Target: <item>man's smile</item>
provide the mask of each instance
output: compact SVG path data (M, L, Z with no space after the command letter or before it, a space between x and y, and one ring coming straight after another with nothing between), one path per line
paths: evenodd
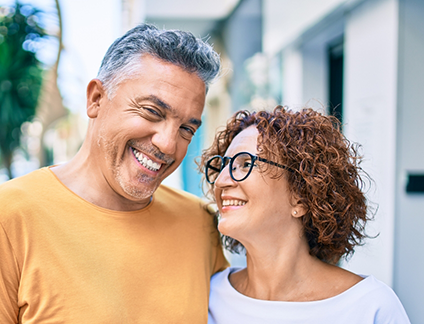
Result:
M162 165L163 164L155 162L146 155L132 147L131 148L130 146L131 150L139 163L144 167L152 171L158 172Z

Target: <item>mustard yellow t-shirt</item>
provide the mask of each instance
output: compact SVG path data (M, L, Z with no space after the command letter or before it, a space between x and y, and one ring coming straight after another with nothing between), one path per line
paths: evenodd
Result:
M13 180L0 186L0 323L64 323L68 324L143 323L206 323L210 280L211 275L227 266L212 217L205 209L200 199L192 195L163 186L156 191L149 206L139 211L121 212L101 208L84 200L65 187L47 167Z

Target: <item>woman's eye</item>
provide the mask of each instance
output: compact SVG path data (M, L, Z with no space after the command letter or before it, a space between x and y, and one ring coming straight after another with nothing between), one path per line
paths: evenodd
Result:
M244 168L250 168L251 164L251 162L249 161L247 161L243 163L242 166Z

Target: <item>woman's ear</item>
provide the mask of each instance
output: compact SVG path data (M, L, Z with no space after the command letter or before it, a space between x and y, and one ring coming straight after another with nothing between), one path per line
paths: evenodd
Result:
M101 81L97 79L92 79L89 83L87 87L87 113L88 117L92 118L96 118L98 115L100 107L102 103L107 97Z
M298 198L293 197L293 201L294 203L292 209L292 216L298 218L299 218L305 215L307 211L307 209L301 202Z
M306 210L302 205L301 207L297 207L293 209L292 216L296 218L299 218L305 215L306 214Z

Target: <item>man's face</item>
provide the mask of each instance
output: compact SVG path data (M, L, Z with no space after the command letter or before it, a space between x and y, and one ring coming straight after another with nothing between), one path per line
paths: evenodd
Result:
M97 98L88 88L88 115L92 118L91 125L92 132L91 155L90 159L95 159L95 171L104 183L100 186L105 189L105 197L114 196L125 204L136 206L148 202L160 183L178 167L186 154L188 145L199 126L205 98L205 84L196 74L186 72L182 68L145 54L141 59L141 66L136 76L120 84L113 98L109 101L99 81L90 88L96 87L100 88Z

